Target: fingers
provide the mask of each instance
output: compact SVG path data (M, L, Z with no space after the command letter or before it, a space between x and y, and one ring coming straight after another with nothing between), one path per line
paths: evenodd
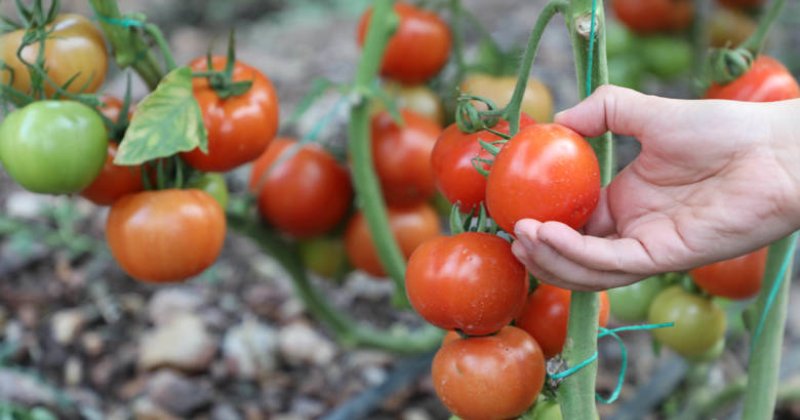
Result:
M603 237L611 235L616 233L616 224L611 213L607 196L607 188L602 188L600 194L598 204L584 227L584 231L589 235Z
M646 252L637 251L633 240L612 240L583 236L563 224L550 222L543 224L534 220L525 220L518 223L515 230L517 240L512 247L514 254L534 276L546 283L574 290L590 291L603 290L631 283L645 277L650 273L630 269L631 267L640 268L648 267L651 262ZM632 252L630 258L627 252Z
M661 113L666 103L665 99L645 95L630 89L609 85L603 85L585 100L574 107L558 113L555 117L555 122L571 128L584 136L598 136L608 131L624 135L639 137L644 132L644 127Z

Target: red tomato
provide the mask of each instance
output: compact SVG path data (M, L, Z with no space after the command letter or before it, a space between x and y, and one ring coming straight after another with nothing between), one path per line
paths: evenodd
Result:
M277 133L279 111L278 98L271 81L258 70L237 60L233 72L233 82L252 81L252 85L248 91L241 95L221 99L206 78L193 78L193 92L203 114L203 121L208 133L208 155L197 149L180 154L192 166L205 172L225 172L253 160L263 153ZM193 61L190 65L193 70L199 72L207 70L207 62L204 56ZM212 58L212 67L216 70L223 70L227 61L225 56L217 56Z
M546 284L541 284L528 297L525 305L522 311L515 321L517 326L525 330L540 344L546 358L550 358L560 353L563 349L566 340L571 298L571 291ZM600 292L600 304L599 325L603 327L607 326L610 308L607 292Z
M709 99L722 99L755 102L770 102L791 99L800 98L800 87L790 72L780 62L769 56L760 55L753 63L750 69L736 80L725 85L712 84L707 91L705 97Z
M489 142L503 140L500 136L487 131L481 131L469 134L460 131L457 124L453 123L445 129L439 137L434 147L431 158L431 162L438 188L451 203L460 203L461 211L469 211L484 202L486 187L486 178L476 170L472 163L472 159L477 157L488 159L492 157L487 151L482 148L478 140ZM507 121L501 120L492 130L508 134L509 130L509 125ZM520 123L520 129L536 123L531 117L522 113ZM483 167L488 170L488 165Z
M480 419L503 419L516 418L533 405L544 384L545 372L545 361L539 346L528 334L518 328L507 326L495 335L462 339L458 338L443 345L434 358L432 368L432 378L437 395L449 411L465 420Z
M106 238L113 256L126 273L141 281L162 283L180 281L200 273L210 266L217 258L223 246L226 224L224 212L216 200L206 193L199 190L169 190L141 192L124 196L114 203L109 213L106 225Z
M408 258L421 243L440 235L440 226L438 217L434 209L426 203L422 203L409 207L388 207L388 213L390 228L404 256ZM347 224L344 238L346 252L349 260L353 267L360 269L376 277L385 276L385 271L377 254L368 225L363 213L357 212Z
M394 5L394 10L400 18L399 25L391 38L386 48L381 66L381 74L389 78L408 84L418 84L424 82L439 73L446 63L449 57L452 42L450 30L446 22L433 13L403 2L399 2ZM363 45L371 16L372 10L368 9L362 16L359 23L357 37L359 46Z
M295 150L286 150L297 144L295 140L286 138L279 138L272 142L266 151L254 162L249 184L251 192L258 195L259 210L262 217L279 230L296 238L308 238L327 232L336 226L345 216L350 208L353 192L348 171L327 152L316 144L306 144Z
M731 299L745 299L755 296L760 290L765 269L768 248L763 248L754 252L735 258L718 262L691 270L689 274L697 285L711 295L725 297Z
M81 191L80 195L99 205L110 205L123 196L141 191L144 189L142 177L142 166L121 166L113 163L118 148L117 144L110 142L108 146L108 154L101 172L87 188Z
M413 307L426 321L440 328L451 330L457 329L469 335L482 335L494 333L511 322L522 308L528 289L528 277L525 269L515 258L507 241L499 237L484 233L467 232L452 236L443 236L430 240L419 246L410 258L406 273L407 294Z
M513 234L514 224L522 218L531 218L540 221L560 221L577 230L585 224L598 202L600 190L600 173L598 161L589 143L577 133L566 127L556 124L536 124L523 129L507 143L497 156L493 164L487 181L486 202L489 212L498 225L507 232Z
M387 112L378 113L373 117L371 126L372 148L375 169L388 205L404 206L426 201L434 195L436 189L433 171L431 164L431 154L437 138L442 130L441 125L410 110L402 110L403 125L397 125Z
M694 15L694 8L691 0L612 0L612 6L617 18L633 31L640 33L648 33L664 31L673 31L687 28L692 22Z

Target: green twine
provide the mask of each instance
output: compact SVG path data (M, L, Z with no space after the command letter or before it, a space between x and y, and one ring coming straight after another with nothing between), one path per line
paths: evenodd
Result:
M783 261L768 297L756 328L753 333L753 337L751 341L751 354L753 351L752 346L756 343L764 328L765 327L766 319L771 309L783 283L785 280L787 271L796 251L797 241L799 232L795 232L791 238L791 243L787 251Z
M593 0L592 5L592 9L590 26L589 43L589 47L587 64L586 87L586 95L588 96L592 91L592 75L594 54L594 48L596 32L596 26L597 0Z
M97 19L104 22L112 25L124 27L128 28L137 27L144 27L145 23L140 20L132 18L119 18L109 17L97 14L96 15Z
M621 350L621 366L616 385L610 396L606 398L596 394L596 399L603 404L611 404L617 400L621 392L627 368L627 349L624 343L617 333L628 331L633 331L650 330L675 326L673 322L668 323L652 324L624 326L611 329L600 327L599 330L598 338L602 338L607 336L611 336L619 343ZM553 380L558 380L563 379L576 373L588 365L594 362L598 359L598 353L596 350L593 355L576 365L558 373L548 374L548 377Z

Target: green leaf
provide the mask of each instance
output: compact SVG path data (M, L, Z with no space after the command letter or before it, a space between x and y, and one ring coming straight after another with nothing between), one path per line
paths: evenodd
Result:
M120 144L119 151L114 161L117 165L135 165L156 159L170 156L180 152L192 150L199 147L203 152L207 152L207 133L203 123L201 112L192 92L192 73L189 67L181 67L170 72L159 84L154 91L143 99L139 105L125 135Z

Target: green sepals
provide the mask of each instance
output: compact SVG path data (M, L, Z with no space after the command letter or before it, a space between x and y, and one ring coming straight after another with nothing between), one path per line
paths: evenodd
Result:
M493 156L497 156L501 150L503 144L507 143L507 140L501 140L492 142L488 142L479 139L478 141L482 148Z
M465 232L464 227L464 218L463 218L458 205L453 205L450 212L449 223L451 234L456 235Z
M470 159L474 169L479 172L482 176L487 177L489 176L489 170L486 169L485 166L491 166L493 162L493 159L488 159L477 157Z
M748 71L755 59L754 54L743 48L737 49L713 49L709 55L708 64L709 79L714 83L722 85L732 82Z
M201 111L193 95L191 69L187 67L180 67L167 74L154 91L144 98L137 108L136 117L129 126L120 144L119 151L114 162L119 165L137 165L152 160L170 156L180 152L189 151L199 147L203 152L207 153L207 133L203 123Z

